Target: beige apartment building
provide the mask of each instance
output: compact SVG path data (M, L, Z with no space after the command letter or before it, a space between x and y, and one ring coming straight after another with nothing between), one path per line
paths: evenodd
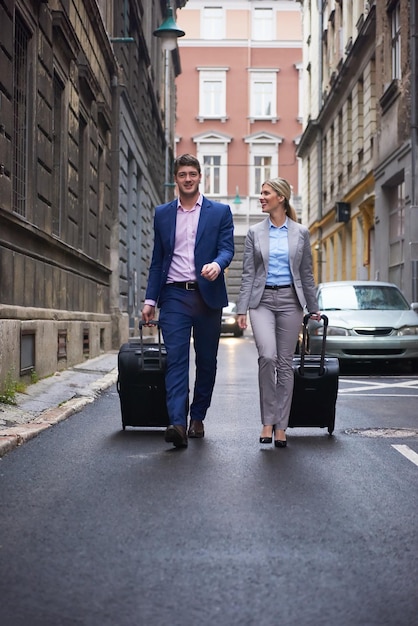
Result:
M417 2L407 0L353 1L331 0L319 3L301 0L303 15L303 65L305 90L303 134L298 149L298 155L302 161L302 221L310 226L317 281L364 279L388 280L397 284L410 300L417 300L418 219L416 181L417 121Z
M234 216L236 247L236 254L227 276L230 298L235 299L240 282L242 250L244 238L249 226L263 218L258 200L262 181L272 177L281 176L289 180L293 189L293 203L301 216L302 212L299 182L299 165L296 152L302 128L302 26L300 4L287 0L265 1L226 0L222 3L212 0L190 0L177 15L177 24L187 33L178 43L181 56L181 72L176 81L177 104L176 145L177 154L189 152L198 156L203 168L202 190L205 195L230 204Z

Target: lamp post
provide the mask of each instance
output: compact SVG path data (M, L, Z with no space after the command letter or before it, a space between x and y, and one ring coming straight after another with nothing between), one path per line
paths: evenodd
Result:
M174 186L170 179L170 158L171 120L170 116L171 108L170 104L171 100L170 75L170 63L169 65L170 52L176 48L178 38L184 36L185 32L178 28L173 17L173 12L169 1L167 1L166 14L165 20L153 33L153 35L162 39L162 48L164 52L164 88L165 92L164 97L164 108L165 155L165 202L169 201L169 189Z

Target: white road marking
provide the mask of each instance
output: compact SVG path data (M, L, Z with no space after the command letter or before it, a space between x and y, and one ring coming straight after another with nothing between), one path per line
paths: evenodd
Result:
M414 452L409 446L405 445L398 445L392 444L392 447L395 449L413 463L418 466L418 453Z
M418 392L418 382L417 378L405 380L398 380L394 382L378 381L361 381L350 379L340 378L340 382L350 386L348 386L343 388L339 387L339 394L350 395L364 395L358 392L368 391L368 396L379 395L377 396L392 395L410 397L414 397L416 394L412 392ZM388 391L397 389L404 390L409 390L413 393L403 394L398 394L369 393L375 391L384 390Z

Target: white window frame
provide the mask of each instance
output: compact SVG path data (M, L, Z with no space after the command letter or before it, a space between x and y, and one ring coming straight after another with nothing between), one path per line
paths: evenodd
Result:
M272 41L276 39L275 26L275 11L270 7L254 7L252 14L252 41Z
M229 68L197 68L199 72L199 114L197 119L201 122L208 119L218 119L224 122L227 120L226 109L226 73ZM219 89L218 98L219 102L216 102L215 86Z
M279 70L261 70L250 69L250 121L252 122L256 120L268 120L274 123L278 122L277 111L277 74ZM270 85L270 112L264 113L259 111L260 100L258 98L259 94L261 98L268 96L267 89L263 95L262 90L262 85Z
M228 164L228 145L231 141L231 137L217 133L206 133L192 138L196 146L196 155L201 165L202 171L202 185L201 189L204 194L210 197L219 198L227 196L227 186L228 182L227 178ZM219 192L213 194L211 190L207 191L204 186L205 185L204 166L204 157L211 157L216 156L220 156L219 173ZM212 182L211 189L213 189Z
M279 174L279 145L283 142L283 138L265 133L257 133L259 134L244 138L246 143L249 145L249 153L250 173L249 190L250 196L258 197L260 193L259 183L256 187L256 172L255 161L256 157L271 157L270 174L270 178L276 178ZM263 181L260 180L261 185Z
M225 12L222 6L205 6L201 12L201 23L200 30L202 39L211 40L219 40L225 38Z

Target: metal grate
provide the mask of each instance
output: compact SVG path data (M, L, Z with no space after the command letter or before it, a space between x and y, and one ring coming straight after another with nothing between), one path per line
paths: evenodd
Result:
M14 54L14 66L13 70L14 84L14 139L13 144L14 148L13 159L13 211L23 216L26 215L27 158L27 120L28 108L27 104L28 92L28 48L29 34L21 19L16 14L15 29Z

